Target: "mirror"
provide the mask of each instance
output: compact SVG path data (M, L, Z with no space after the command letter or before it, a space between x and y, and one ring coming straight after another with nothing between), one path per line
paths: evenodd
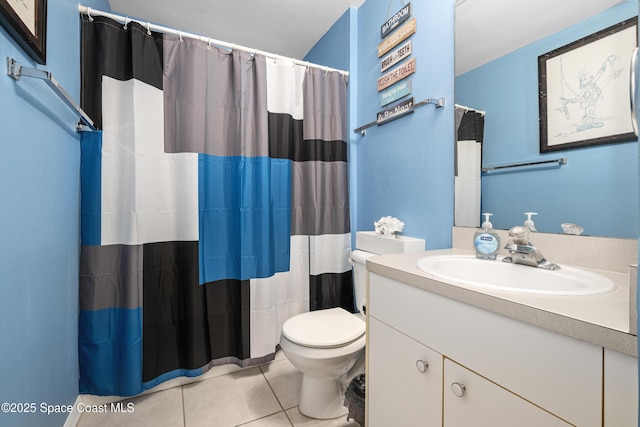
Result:
M540 153L538 94L538 57L637 15L639 2L626 0L587 0L558 2L550 0L523 3L510 1L456 0L456 64L455 103L485 112L482 155L482 167L499 166L562 159L566 159L566 164L554 163L497 170L481 174L481 212L493 212L492 222L495 228L507 229L515 225L522 225L526 219L525 212L537 212L533 219L539 232L562 233L561 223L574 223L584 228L584 234L589 235L634 239L638 237L638 140ZM629 76L629 63L616 67L618 74Z

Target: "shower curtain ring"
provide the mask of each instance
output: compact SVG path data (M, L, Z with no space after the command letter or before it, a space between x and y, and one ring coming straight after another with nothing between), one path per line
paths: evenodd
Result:
M180 43L184 43L183 42L182 34L180 30L177 30L178 35Z
M147 35L151 35L150 26L150 22L147 22L147 26L146 27L147 31Z
M211 49L211 37L208 37L208 40L207 49Z
M89 19L89 21L93 22L94 20L94 19L91 15L91 9L89 6L87 9L87 15Z
M129 16L125 17L125 20L123 28L125 30L129 29L128 28L129 17L127 17Z
M278 54L275 54L274 59L274 64L277 64Z

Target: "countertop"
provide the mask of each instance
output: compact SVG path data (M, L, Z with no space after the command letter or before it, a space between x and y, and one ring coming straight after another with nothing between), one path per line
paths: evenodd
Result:
M554 296L527 294L514 292L480 289L433 276L417 268L417 261L424 257L450 254L455 255L473 255L472 251L453 249L433 250L414 253L393 254L373 256L367 260L367 269L372 272L460 302L474 306L568 336L638 358L637 336L630 333L629 298L629 274L584 268L610 278L616 285L616 290L605 294L589 296Z

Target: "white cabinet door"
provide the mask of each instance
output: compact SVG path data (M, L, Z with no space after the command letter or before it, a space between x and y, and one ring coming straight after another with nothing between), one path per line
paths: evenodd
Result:
M368 360L367 388L366 389L368 414L367 421L369 427L412 426L442 427L442 355L372 317L369 317L368 331L369 341L367 346Z
M638 359L636 358L605 349L604 356L604 371L605 375L604 386L604 427L638 427Z
M559 426L566 427L571 425L548 412L458 364L445 358L444 363L444 427L516 427L550 427Z

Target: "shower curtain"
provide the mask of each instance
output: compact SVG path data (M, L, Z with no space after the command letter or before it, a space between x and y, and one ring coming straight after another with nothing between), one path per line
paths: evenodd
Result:
M482 149L484 130L484 114L477 111L456 105L455 111L456 127L455 165L454 192L454 222L455 226L480 227L481 213L481 183Z
M246 366L273 360L285 319L302 312L339 306L354 311L353 284L349 262L350 244L346 133L346 78L339 73L301 66L293 61L216 48L204 42L153 32L134 22L123 25L106 17L82 18L82 106L102 131L83 134L81 145L81 249L79 347L81 394L131 396L177 376L196 376L217 365L229 363Z

